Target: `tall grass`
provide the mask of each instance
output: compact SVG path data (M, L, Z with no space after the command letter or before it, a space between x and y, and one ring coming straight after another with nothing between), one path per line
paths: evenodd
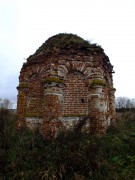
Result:
M3 179L46 179L52 180L55 179L69 180L73 179L78 180L88 179L95 180L122 180L135 180L135 113L131 112L125 113L117 113L117 123L115 128L109 128L106 135L99 137L88 134L83 133L83 134L71 131L61 132L57 138L49 140L44 136L40 134L39 130L31 131L27 128L23 128L16 133L15 128L16 116L7 110L0 110L0 143L0 177Z

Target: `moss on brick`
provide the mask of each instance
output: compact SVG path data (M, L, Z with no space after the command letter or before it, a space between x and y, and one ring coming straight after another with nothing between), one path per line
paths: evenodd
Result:
M20 83L18 87L21 88L27 88L28 87L28 83L26 82L22 82L24 83Z
M27 112L26 117L35 117L42 118L43 116L43 114L41 113L28 113Z
M18 96L21 97L25 97L27 95L25 93L21 92L19 92Z
M91 83L89 84L92 86L101 85L99 86L104 86L105 84L103 80L99 79L93 79Z
M63 115L63 117L83 117L87 115L85 114L67 114Z
M41 82L44 83L50 83L54 82L59 83L64 83L64 81L58 78L54 77L49 77L45 79Z

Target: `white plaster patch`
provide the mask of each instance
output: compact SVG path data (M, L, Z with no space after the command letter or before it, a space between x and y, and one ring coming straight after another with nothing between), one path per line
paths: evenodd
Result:
M67 129L71 129L79 122L80 118L81 117L62 117L58 119L62 122L62 123L65 128Z
M29 127L31 129L38 127L43 121L43 118L35 117L26 117L26 123L27 127Z

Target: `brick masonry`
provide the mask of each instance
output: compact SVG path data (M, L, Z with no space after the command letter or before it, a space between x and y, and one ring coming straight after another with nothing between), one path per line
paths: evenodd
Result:
M89 132L99 134L104 134L108 126L115 124L115 110L114 97L115 89L113 86L113 78L112 80L113 67L110 62L108 57L105 54L103 49L99 46L80 48L80 46L73 46L66 48L59 47L55 46L48 48L41 46L36 53L28 58L26 63L24 63L19 76L18 97L18 102L17 106L18 114L18 128L23 125L33 128L34 127L39 127L44 133L48 133L53 136L57 134L60 129L72 127L79 122L79 119L87 115L89 120L88 120L83 129L87 129ZM50 38L51 40L55 39L59 39L59 35Z

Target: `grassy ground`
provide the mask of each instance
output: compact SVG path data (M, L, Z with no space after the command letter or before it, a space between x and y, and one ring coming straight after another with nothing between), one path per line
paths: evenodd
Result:
M113 180L135 180L135 113L133 112L117 113L117 123L115 128L109 128L106 135L102 137L98 137L87 134L79 134L72 132L66 132L59 135L56 139L52 140L48 140L39 133L38 131L32 132L25 128L18 132L15 131L15 127L16 117L14 113L10 113L6 110L0 110L0 143L0 179L24 179L28 180L35 179L46 179L51 180L55 179L70 180Z

